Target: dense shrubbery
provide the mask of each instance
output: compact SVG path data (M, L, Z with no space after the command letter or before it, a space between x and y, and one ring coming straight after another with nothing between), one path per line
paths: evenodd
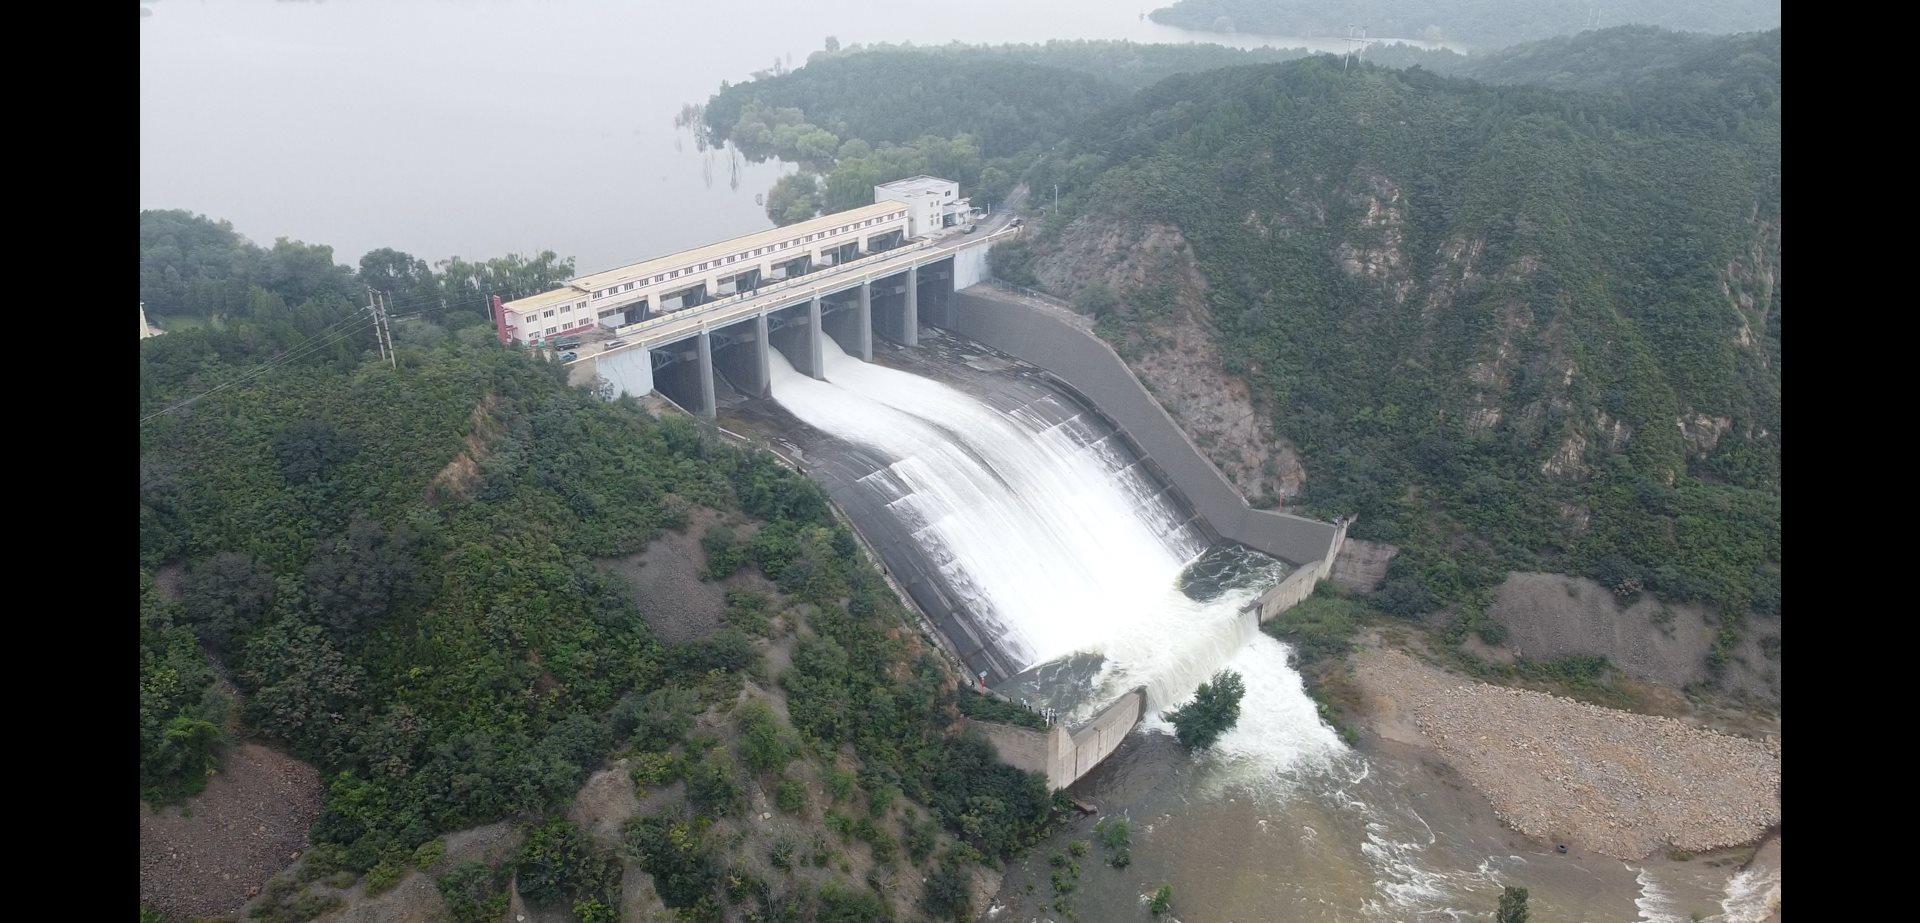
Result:
M529 830L514 860L514 881L519 892L532 908L570 908L578 920L616 919L619 904L621 871L615 856L597 845L575 825L565 820L555 820Z
M896 601L831 514L822 490L766 455L729 448L684 419L652 420L631 401L608 403L565 385L560 371L498 347L484 326L402 344L397 371L371 361L371 344L345 341L278 366L266 379L221 391L142 424L142 793L151 798L193 792L217 755L226 705L213 691L213 650L244 694L250 730L321 766L330 788L312 839L334 873L369 873L369 888L397 880L438 833L504 818L550 817L614 748L627 748L650 785L685 778L692 804L713 818L741 810L751 771L772 781L803 745L769 713L743 708L739 742L688 737L698 713L736 698L770 618L768 594L729 593L728 626L702 642L665 646L650 634L627 585L591 562L641 550L663 529L686 528L694 504L720 511L741 530L704 536L720 570L752 565L814 612L809 643L838 653L789 672L799 733L832 746L852 743L878 812L899 792L914 793L949 828L997 854L1037 838L1051 807L1044 783L996 762L982 743L945 736L951 703L934 662L916 655ZM242 314L143 343L143 410L150 413L237 374L318 331ZM571 827L537 825L519 862L523 883L582 919L611 918L604 860ZM488 873L468 868L442 883L452 904L483 915L497 895ZM150 571L182 564L178 604L152 590ZM871 823L867 842L890 861L898 843ZM316 321L338 322L348 305L315 303Z
M470 861L456 866L437 880L437 885L454 923L493 923L501 918L508 908L507 873L505 869L489 866L483 863Z
M464 326L485 315L481 310L490 294L509 298L544 291L573 276L573 263L547 251L530 258L512 255L476 263L453 257L432 268L412 255L386 248L369 252L360 260L359 271L334 263L331 247L281 239L268 249L252 244L232 229L231 224L180 210L147 210L140 213L141 259L140 297L149 319L172 333L210 325L242 337L212 344L224 360L257 353L260 358L321 332L365 304L365 287L387 292L393 315L417 315L436 326ZM346 359L373 345L371 332L330 345L322 353L335 359ZM410 335L405 323L394 326L396 340Z
M963 689L958 696L958 705L962 713L978 720L1016 725L1037 730L1045 730L1048 726L1044 718L1030 709L1020 705L975 692L969 689Z
M1261 626L1266 633L1290 643L1302 667L1324 659L1342 659L1352 648L1352 640L1368 610L1365 605L1322 588L1314 594Z
M719 916L718 889L723 872L705 838L711 822L700 817L680 817L658 814L634 818L625 827L623 848L653 879L655 890L665 904L692 920L717 920Z
M208 773L218 765L219 753L226 743L224 725L230 704L215 686L213 668L197 645L192 629L178 623L180 608L165 601L148 576L142 574L140 638L141 649L140 688L141 789L143 799L168 800L198 793L204 786Z

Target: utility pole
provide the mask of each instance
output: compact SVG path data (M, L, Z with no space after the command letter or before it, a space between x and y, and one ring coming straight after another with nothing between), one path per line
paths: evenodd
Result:
M382 336L385 341L385 352L391 369L397 371L397 357L391 335L390 320L387 310L385 292L381 292L378 297L379 305L378 319Z
M369 285L367 288L368 308L373 318L377 344L382 359L388 362L391 369L398 369L387 321L384 293L376 293Z
M371 286L367 286L366 290L368 301L367 309L373 317L377 344L382 360L386 360L386 344L380 328L380 309L374 291Z

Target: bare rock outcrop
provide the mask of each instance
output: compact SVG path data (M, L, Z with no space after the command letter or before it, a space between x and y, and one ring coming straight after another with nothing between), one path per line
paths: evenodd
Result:
M1270 409L1261 404L1243 379L1227 372L1205 295L1208 285L1183 234L1173 225L1082 219L1065 229L1056 245L1034 260L1033 272L1052 292L1069 299L1090 286L1103 286L1122 302L1116 309L1132 316L1139 333L1119 350L1131 368L1187 433L1250 502L1268 498L1282 503L1299 492L1307 476L1296 449L1274 430Z
M1605 657L1633 679L1678 689L1710 678L1706 660L1719 630L1716 616L1700 606L1664 603L1646 592L1625 606L1615 594L1591 580L1555 574L1515 572L1500 585L1488 615L1508 631L1502 645L1511 655L1540 661L1578 655ZM1780 694L1780 660L1765 654L1759 639L1779 634L1778 622L1754 618L1744 639L1722 671L1721 684L1765 701L1778 701Z

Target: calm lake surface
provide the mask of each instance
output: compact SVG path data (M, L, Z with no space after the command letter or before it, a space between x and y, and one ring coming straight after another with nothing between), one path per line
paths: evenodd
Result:
M353 264L366 250L389 245L432 261L455 255L474 259L552 248L587 272L772 226L755 198L791 165L747 163L730 151L703 151L672 123L684 104L704 102L723 81L741 82L778 61L796 68L832 34L843 43L1041 42L1056 38L1192 41L1197 36L1140 18L1153 5L1099 0L974 0L970 2L873 2L869 0L654 2L602 0L325 0L156 0L141 21L141 206L187 209L226 219L259 244L284 236L334 246L337 260ZM1229 44L1339 49L1342 42L1205 36Z

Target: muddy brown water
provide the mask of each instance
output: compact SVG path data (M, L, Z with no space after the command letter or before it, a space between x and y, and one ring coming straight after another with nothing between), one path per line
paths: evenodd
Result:
M1677 862L1661 856L1632 864L1575 849L1563 854L1501 826L1487 802L1447 769L1414 748L1374 739L1330 764L1280 774L1186 753L1167 735L1138 730L1109 760L1070 789L1070 794L1097 807L1099 814L1076 819L1011 868L991 920L1060 920L1049 859L1077 840L1090 844L1067 905L1080 920L1144 919L1143 902L1163 883L1174 887L1173 918L1186 921L1490 920L1504 885L1528 887L1533 918L1545 921L1689 921L1778 920L1778 914L1728 912L1722 905L1742 854L1733 851ZM1131 863L1124 869L1111 868L1093 830L1100 818L1126 818L1132 829ZM1758 861L1743 894L1765 891L1769 866Z

